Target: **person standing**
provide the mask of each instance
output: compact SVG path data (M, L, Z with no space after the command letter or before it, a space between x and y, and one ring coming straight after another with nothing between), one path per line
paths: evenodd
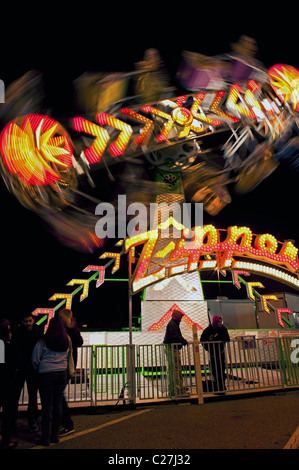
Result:
M58 315L62 320L64 324L66 331L70 338L72 343L72 352L73 356L74 368L76 371L78 353L77 349L83 345L83 339L79 330L76 319L73 315L72 310L64 308L58 312ZM63 394L62 403L62 415L61 428L59 432L59 436L65 436L74 432L75 432L75 428L65 396Z
M181 352L182 346L186 346L188 343L186 339L182 335L180 328L180 323L184 314L178 310L174 310L172 313L172 317L167 325L163 343L166 345L166 354L168 362L169 374L168 372L169 382L169 391L170 395L180 395L185 394L189 391L184 387L183 381L181 359Z
M24 315L21 325L17 328L13 334L13 339L17 344L21 353L21 358L20 367L17 376L17 407L19 400L25 381L27 385L28 395L28 423L30 432L37 432L38 430L37 424L38 412L37 398L38 394L38 377L37 373L33 368L31 359L34 348L39 339L43 336L43 328L36 325L34 317L31 313Z
M62 320L57 315L50 320L48 328L44 336L37 343L33 351L32 358L33 368L38 371L39 386L42 408L42 436L38 443L39 445L48 446L51 442L55 443L59 442L58 433L61 422L62 410L62 400L63 394L67 381L68 355L71 350L71 341L65 330Z
M226 366L225 357L225 344L230 341L230 337L226 327L223 324L223 320L221 316L215 315L213 318L212 323L207 328L203 330L200 340L205 350L209 352L211 370L213 377L213 391L218 391L222 392L225 391Z
M0 407L2 407L2 425L1 429L2 439L1 448L15 448L18 442L12 442L12 434L15 423L14 416L16 406L17 394L17 385L16 376L19 365L20 356L17 345L12 340L12 338L9 319L3 318L0 321L0 336L1 344L5 347L1 349L4 353L4 358L1 358L0 365Z

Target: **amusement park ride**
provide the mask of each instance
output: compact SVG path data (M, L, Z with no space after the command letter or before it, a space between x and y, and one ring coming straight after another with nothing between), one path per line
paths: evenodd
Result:
M263 283L251 281L251 273L271 278L299 290L299 266L298 249L291 240L280 242L271 233L253 234L248 226L217 228L213 224L194 226L192 232L173 216L171 204L202 204L205 213L215 216L232 201L228 186L234 184L236 194L243 194L252 190L276 169L283 158L295 165L298 153L299 71L290 65L278 64L267 70L254 59L251 38L242 37L234 53L216 57L207 57L185 51L176 79L178 86L169 86L169 80L156 50L146 51L144 59L131 74L83 74L73 84L78 115L61 119L41 113L41 101L36 93L37 76L30 72L6 92L7 99L1 110L2 131L0 137L1 173L8 190L27 208L37 213L71 246L91 253L102 250L94 265L83 266L84 277L71 280L67 285L75 290L67 293L54 293L50 299L56 306L38 307L33 311L45 325L62 305L71 308L74 295L80 295L80 302L87 298L91 282L98 288L103 285L108 269L113 277L125 256L129 265L129 303L135 293L142 291L141 319L142 331L132 333L132 317L129 324L130 342L147 342L160 341L173 308L180 308L185 314L182 328L191 334L194 322L200 331L209 324L208 304L203 297L200 274L208 270L224 274L230 271L234 287L246 286L248 300L253 312L258 302L266 316L271 317L270 329L290 329L297 325L293 309L279 303L276 294L262 294ZM116 240L113 251L104 251L107 240L98 238L95 231L97 220L95 207L103 201L96 174L105 174L105 188L110 185L106 200L115 208L115 221L118 213L117 194L127 194L127 202L143 203L148 209L151 203L164 204L162 211L156 213L154 226L141 231L136 217L133 231ZM107 334L103 341L112 344L121 341L121 333ZM119 183L115 177L120 166L122 174ZM260 328L256 317L253 329Z

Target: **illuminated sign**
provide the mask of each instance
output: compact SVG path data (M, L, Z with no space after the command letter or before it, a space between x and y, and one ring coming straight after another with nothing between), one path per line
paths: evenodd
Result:
M299 71L289 66L275 65L269 71L270 84L279 98L270 97L256 81L250 79L244 89L238 84L233 84L228 91L206 91L163 100L154 104L121 109L113 115L103 112L97 114L93 122L80 116L72 118L72 130L93 138L91 145L82 149L80 157L92 165L99 163L105 154L113 158L137 156L145 152L153 151L191 139L198 139L215 132L230 130L234 124L239 125L243 118L249 122L264 123L264 133L275 135L275 131L284 127L285 120L289 110L283 105L291 99L294 109L298 110ZM3 130L0 137L0 146L3 160L9 172L13 175L17 174L27 183L33 185L44 185L60 179L59 174L53 167L68 168L72 165L73 150L66 132L57 122L46 116L32 114L8 123Z
M254 235L248 227L241 227L233 226L228 228L223 238L224 230L218 230L212 225L195 227L193 231L194 235L191 241L186 240L187 234L181 225L182 238L170 240L168 244L163 251L159 251L159 262L155 263L154 251L159 237L159 231L174 224L171 218L153 230L125 239L125 254L132 248L140 245L144 245L134 272L132 283L132 291L136 292L151 284L179 273L190 272L194 271L235 269L247 272L253 272L277 279L289 284L293 287L299 288L299 280L297 275L299 268L298 250L291 241L279 242L270 234ZM158 265L156 269L149 272L150 263ZM246 258L244 261L239 258Z
M222 266L222 259L224 254L225 266L220 272L231 271L233 284L240 289L240 281L246 285L247 295L253 302L257 298L261 300L262 308L270 315L270 310L276 314L278 324L283 328L287 325L292 326L288 320L283 314L292 315L291 309L274 308L271 302L277 301L276 295L260 295L254 288L265 288L260 282L245 282L240 275L248 276L251 272L274 278L295 288L299 288L299 281L297 275L299 268L297 249L288 241L282 244L269 234L253 235L248 227L229 227L224 240L220 239L226 230L218 230L212 225L194 228L194 239L189 243L188 247L184 246L186 238L172 239L163 250L156 250L153 257L154 250L159 237L160 229L164 229L174 223L187 235L183 225L177 223L172 217L158 225L157 229L118 242L114 245L121 248L120 253L104 252L99 259L113 258L104 265L88 265L82 271L88 273L95 271L88 279L73 279L66 285L70 286L79 285L72 293L56 293L48 300L60 302L53 308L38 308L34 310L33 315L45 315L39 322L47 320L46 329L56 310L62 307L71 308L72 302L75 295L80 293L80 301L87 299L90 283L96 281L96 287L100 287L105 281L105 271L110 265L112 275L119 269L121 257L129 252L134 253L136 246L144 244L134 273L130 281L133 293L137 292L143 288L155 283L155 290L163 290L170 281L171 276L176 276L176 280L189 292L193 291L194 287L181 277L181 273L197 270L215 270ZM159 321L150 326L149 331L159 330L169 319L174 308L179 308L174 304L171 309L165 313ZM183 320L191 329L194 322L185 314ZM255 258L256 262L238 260L239 256ZM152 260L158 269L154 271L148 272L149 265ZM201 329L200 325L196 324L197 329ZM269 265L276 264L277 268ZM195 246L194 252L192 257L192 250ZM155 263L157 256L159 261Z

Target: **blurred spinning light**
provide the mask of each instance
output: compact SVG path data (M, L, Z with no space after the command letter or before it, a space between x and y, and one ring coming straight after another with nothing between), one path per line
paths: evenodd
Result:
M60 179L59 168L62 169L70 168L72 164L72 147L67 137L58 122L48 117L39 115L28 115L25 118L21 128L17 123L13 121L6 125L1 134L0 139L0 147L4 162L9 171L13 175L17 174L27 183L33 185L46 185L51 183Z
M294 110L299 111L299 70L292 66L281 64L277 64L270 68L268 73L271 79L270 83L275 92L283 103L292 102Z

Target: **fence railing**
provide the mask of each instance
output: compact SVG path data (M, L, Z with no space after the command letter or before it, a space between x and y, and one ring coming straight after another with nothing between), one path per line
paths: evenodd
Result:
M249 340L232 340L224 345L220 342L201 343L197 352L192 342L185 346L177 345L97 345L83 346L78 349L78 359L76 373L66 387L65 395L68 402L80 406L96 406L100 404L168 400L187 397L197 397L202 389L204 397L210 394L229 394L273 388L299 387L299 364L294 353L293 338L285 338L270 338ZM26 385L20 399L20 406L29 403ZM196 370L195 354L199 354L200 371Z

